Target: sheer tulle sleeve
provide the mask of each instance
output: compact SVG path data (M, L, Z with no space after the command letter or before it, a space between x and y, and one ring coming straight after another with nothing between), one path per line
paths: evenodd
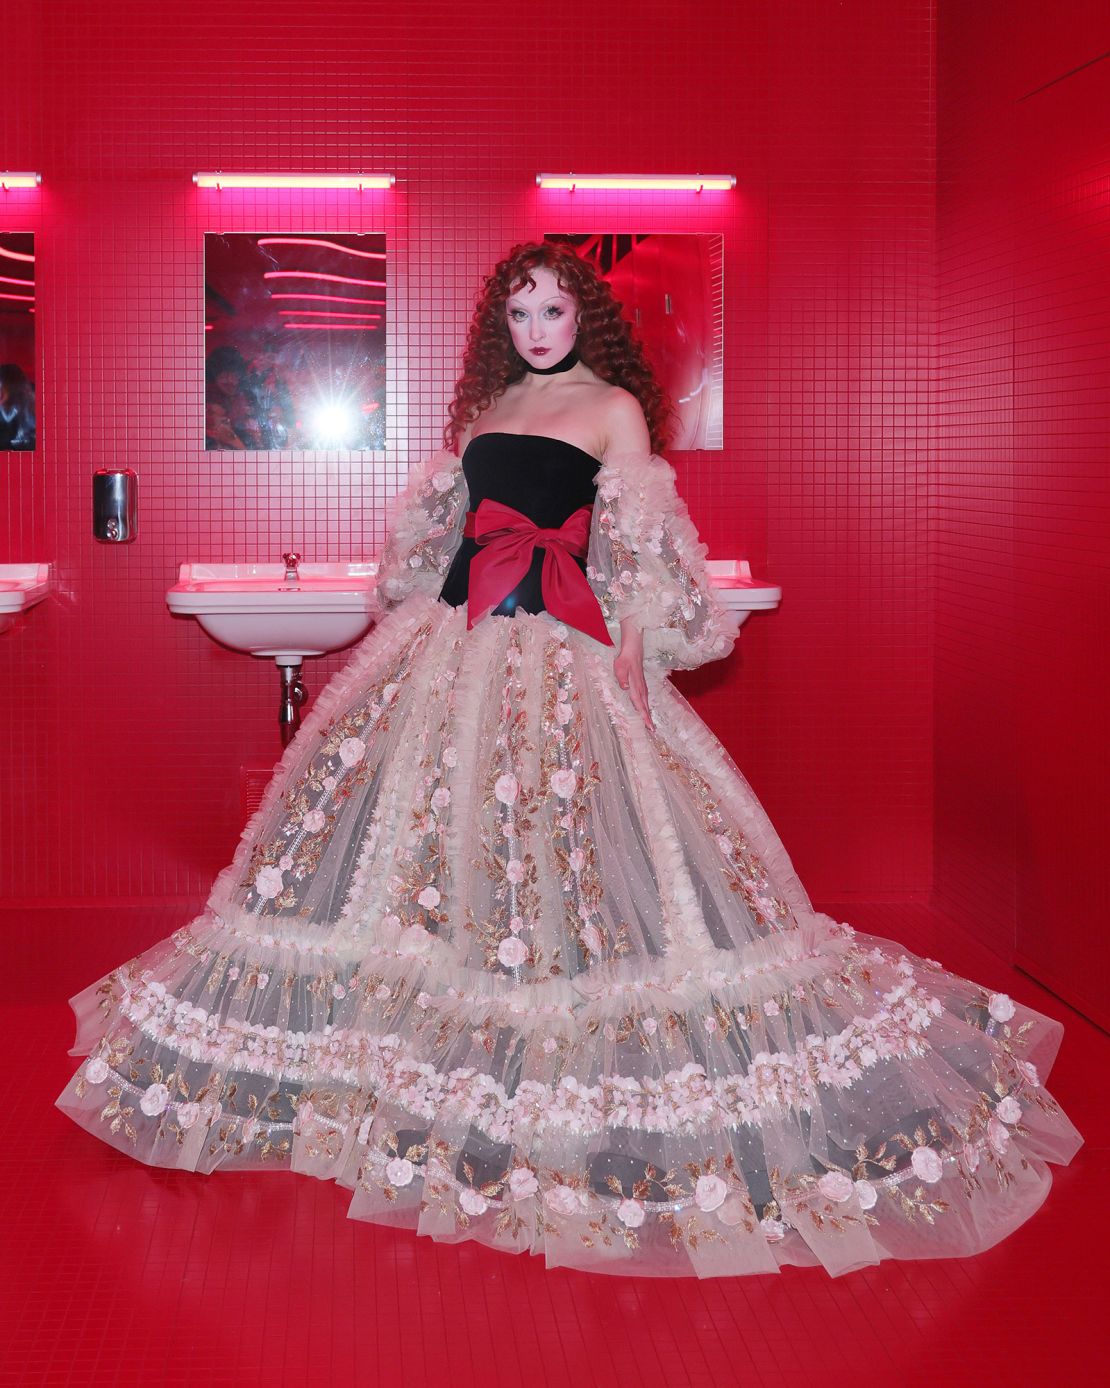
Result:
M437 595L462 537L468 501L467 486L460 459L448 451L437 451L413 469L406 485L387 506L386 541L379 562L376 593L382 610L390 610L415 590Z
M738 618L718 601L705 569L707 546L701 541L676 486L674 470L666 460L655 454L628 453L608 457L595 476L598 492L591 525L587 574L615 640L619 644L619 623L631 616L644 633L644 662L665 668L692 668L729 655L738 633Z

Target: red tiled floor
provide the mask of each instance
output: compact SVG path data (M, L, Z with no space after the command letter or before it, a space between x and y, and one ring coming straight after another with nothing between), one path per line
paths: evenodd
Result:
M58 962L49 996L41 996L41 971L9 973L2 1093L4 1270L8 1285L0 1315L0 1383L26 1385L293 1385L499 1385L699 1388L703 1385L858 1385L1071 1384L1097 1377L1104 1320L1101 1263L1107 1237L1108 1120L1101 1101L1110 1038L922 905L821 906L866 933L885 935L1065 1021L1067 1034L1049 1086L1087 1140L1070 1167L1059 1169L1046 1205L1010 1239L976 1259L884 1264L830 1280L821 1269L786 1268L779 1276L695 1282L611 1278L545 1269L539 1259L442 1244L345 1218L348 1191L287 1172L202 1175L145 1168L68 1123L52 1102L78 1061L66 1054L74 1032L66 997L95 976ZM102 934L80 952L103 971L126 958L133 936L152 940L178 922L112 927L104 912ZM1 913L7 939L66 939L73 920ZM28 962L45 951L19 948Z

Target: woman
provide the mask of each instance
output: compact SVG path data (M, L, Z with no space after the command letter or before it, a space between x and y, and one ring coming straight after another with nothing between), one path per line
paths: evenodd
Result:
M225 344L210 351L205 363L206 389L206 423L215 425L215 432L206 429L206 447L260 449L266 446L257 395L251 382L246 362L238 348ZM222 443L223 438L236 439L240 442Z
M34 450L36 441L36 421L34 384L24 370L16 363L1 363L0 368L0 450Z
M661 456L667 408L606 284L567 249L530 243L515 248L487 280L474 317L444 441L393 506L379 580L383 619L318 699L199 918L73 998L83 1065L57 1101L79 1124L146 1162L201 1171L288 1166L351 1188L350 1215L545 1256L548 1264L627 1273L712 1276L821 1264L834 1275L887 1258L973 1254L999 1240L1037 1209L1051 1182L1046 1161L1067 1162L1083 1140L1041 1084L1062 1038L1060 1024L899 947L815 912L755 794L665 673L727 655L737 630L707 583L702 546Z

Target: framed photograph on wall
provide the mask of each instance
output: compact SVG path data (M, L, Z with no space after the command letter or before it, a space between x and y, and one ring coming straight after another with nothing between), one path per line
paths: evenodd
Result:
M678 421L672 448L682 450L723 448L723 236L718 233L570 233L548 233L544 238L572 246L581 257L591 260L610 285L639 338L660 383L677 409Z
M35 263L34 234L29 232L0 232L0 451L31 451L36 445Z
M381 449L386 439L386 250L384 233L205 233L205 447L209 450L334 449Z

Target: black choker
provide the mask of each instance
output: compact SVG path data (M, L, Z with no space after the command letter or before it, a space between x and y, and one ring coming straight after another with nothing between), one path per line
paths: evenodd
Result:
M574 367L580 359L576 347L572 347L569 352L553 366L544 368L536 366L525 358L523 358L526 369L533 374L544 375L553 375L568 371Z

